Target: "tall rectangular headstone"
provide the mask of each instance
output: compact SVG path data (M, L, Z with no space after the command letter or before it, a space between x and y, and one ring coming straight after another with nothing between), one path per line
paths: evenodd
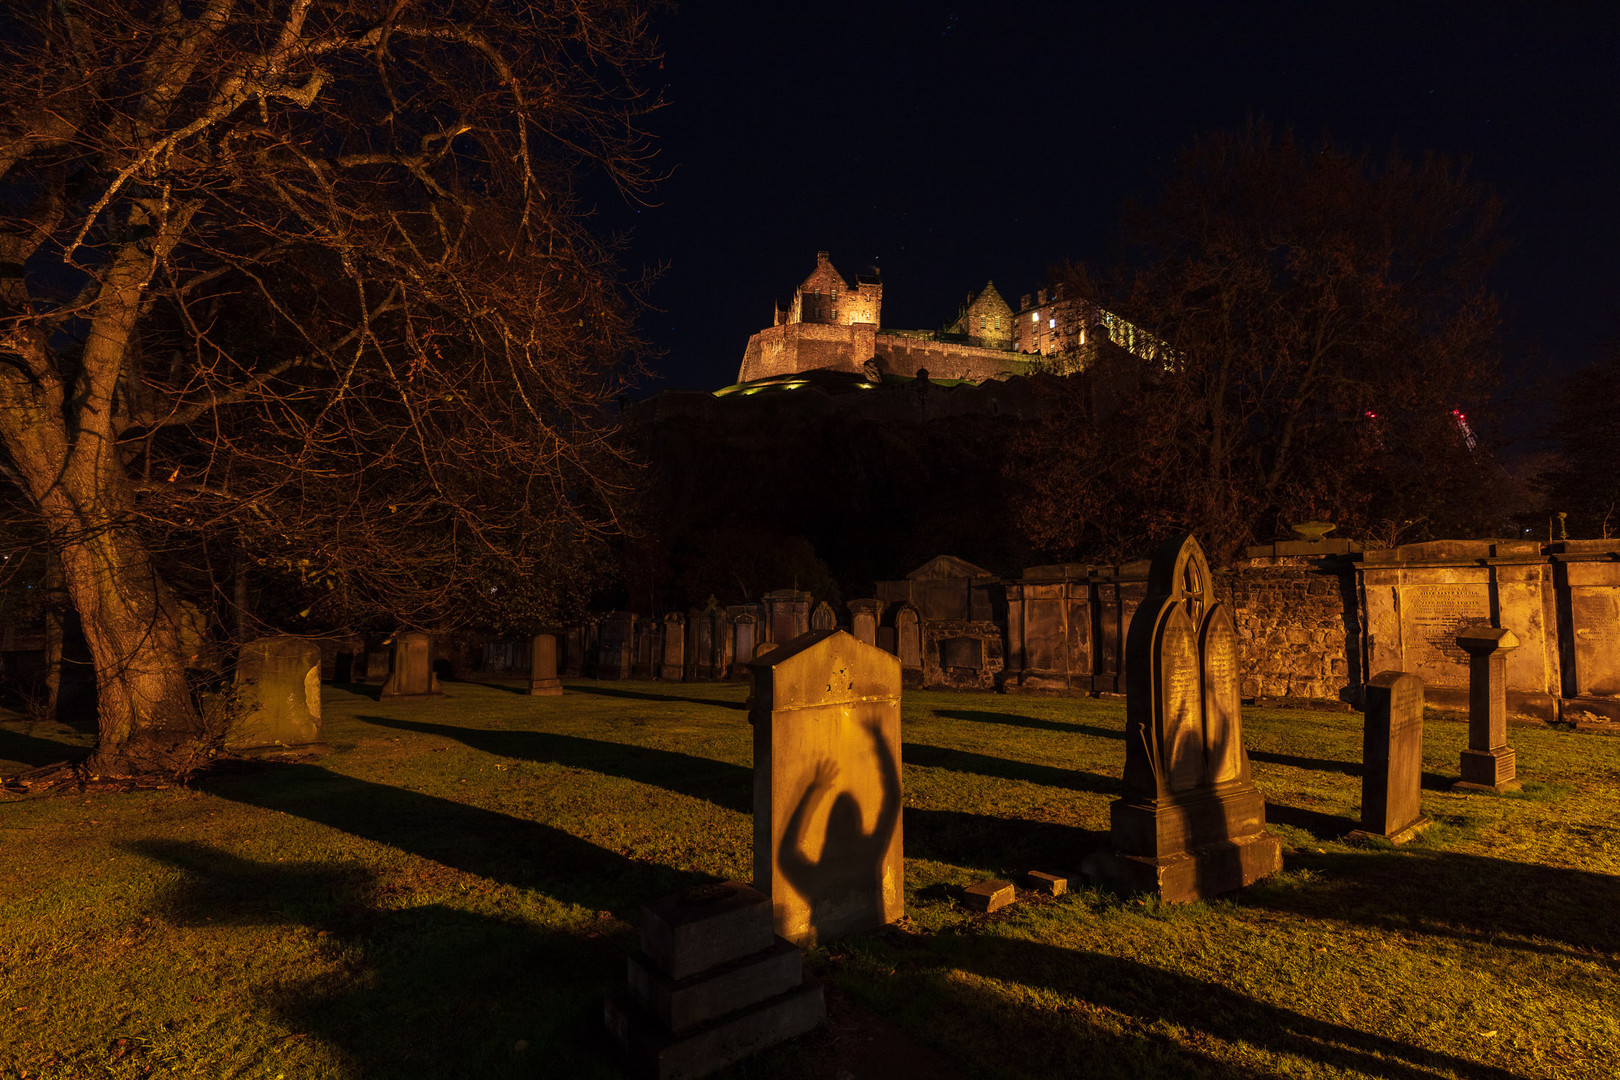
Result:
M810 944L896 922L903 912L900 728L901 671L896 657L862 643L843 630L812 631L752 666L754 744L754 887L770 895L776 933L795 943Z
M1383 837L1399 845L1431 823L1422 815L1420 801L1422 766L1424 688L1422 680L1415 674L1387 671L1372 678L1366 685L1361 824L1359 834Z
M665 615L662 645L662 653L659 677L666 681L681 681L685 675L685 657L686 633L685 616L678 612L670 612Z
M529 695L561 695L563 691L558 674L558 638L552 634L540 634L533 637L531 644L531 663Z
M235 681L239 711L226 736L225 745L231 750L246 751L321 747L322 743L322 720L319 647L313 642L295 637L275 636L252 640L243 646L237 663Z
M1168 901L1194 900L1233 891L1281 868L1280 844L1265 829L1265 802L1253 784L1241 732L1238 639L1227 606L1216 601L1208 563L1196 539L1182 534L1163 544L1152 561L1144 598L1131 618L1126 644L1127 718L1124 797L1111 804L1110 849L1092 853L1082 867L1090 879L1123 892L1151 892Z
M1517 791L1522 786L1516 779L1516 753L1506 742L1506 676L1507 654L1519 645L1517 637L1511 630L1487 627L1473 627L1456 636L1456 643L1469 656L1469 746L1461 754L1461 778L1453 787L1462 790Z
M868 598L852 600L847 605L851 613L851 634L864 644L877 646L877 637L878 625L883 606L882 601Z
M390 671L380 693L382 699L435 696L442 694L437 675L434 671L431 638L424 632L404 632L395 635Z

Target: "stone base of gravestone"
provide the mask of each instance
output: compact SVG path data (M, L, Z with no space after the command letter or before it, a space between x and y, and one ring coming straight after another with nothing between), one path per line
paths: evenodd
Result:
M1168 903L1192 901L1234 891L1281 870L1281 843L1264 829L1264 800L1253 787L1226 794L1201 795L1157 805L1116 801L1111 808L1111 837L1116 847L1094 852L1083 861L1082 874L1094 883L1122 893L1152 892Z
M267 637L244 644L236 667L237 716L224 738L227 750L263 754L290 751L301 753L316 752L328 749L322 740L322 721L319 648L314 642L292 637Z
M1453 790L1509 792L1522 790L1522 784L1516 777L1516 751L1511 747L1504 746L1485 750L1466 749L1461 752L1460 770L1462 778L1453 784Z
M823 988L803 972L799 949L773 932L770 898L736 881L698 887L655 902L644 908L640 950L629 959L627 991L614 994L604 1002L605 1026L637 1069L662 1080L702 1077L818 1026L826 1016Z

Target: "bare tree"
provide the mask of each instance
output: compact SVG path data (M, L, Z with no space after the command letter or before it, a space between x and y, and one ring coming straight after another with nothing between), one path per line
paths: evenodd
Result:
M622 464L604 408L637 341L611 248L585 229L581 184L638 195L650 181L651 149L638 121L656 102L635 80L656 53L641 6L628 0L60 0L5 14L0 123L0 461L56 554L99 672L100 738L91 768L113 775L186 769L198 750L198 720L186 679L182 594L216 582L241 562L291 581L315 604L387 614L418 625L450 617L506 578L544 581L559 559L613 526Z

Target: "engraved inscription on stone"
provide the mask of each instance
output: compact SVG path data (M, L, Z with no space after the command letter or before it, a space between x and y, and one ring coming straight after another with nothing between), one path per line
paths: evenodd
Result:
M1404 641L1409 664L1418 668L1443 671L1450 668L1467 669L1468 655L1455 643L1456 636L1462 629L1491 622L1487 587L1482 583L1477 585L1434 585L1412 586L1402 590Z
M1620 590L1582 588L1570 590L1571 610L1575 658L1575 674L1578 693L1603 696L1620 695Z
M1208 769L1207 783L1219 783L1238 778L1240 770L1240 698L1236 632L1225 607L1219 605L1207 619L1204 635L1205 678L1203 716Z
M1164 749L1169 788L1173 791L1191 790L1201 782L1204 770L1200 669L1195 629L1183 609L1175 609L1167 616L1162 632L1162 664L1164 716Z

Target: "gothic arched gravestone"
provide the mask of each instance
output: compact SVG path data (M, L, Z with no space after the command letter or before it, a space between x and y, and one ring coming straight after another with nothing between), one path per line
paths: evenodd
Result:
M1196 540L1184 534L1163 544L1153 559L1146 597L1131 620L1127 638L1127 721L1124 796L1111 805L1111 850L1098 851L1086 860L1085 873L1097 882L1128 891L1147 891L1171 901L1193 900L1235 890L1281 868L1279 841L1265 831L1265 802L1253 783L1242 742L1238 638L1228 608L1215 600L1208 562Z

